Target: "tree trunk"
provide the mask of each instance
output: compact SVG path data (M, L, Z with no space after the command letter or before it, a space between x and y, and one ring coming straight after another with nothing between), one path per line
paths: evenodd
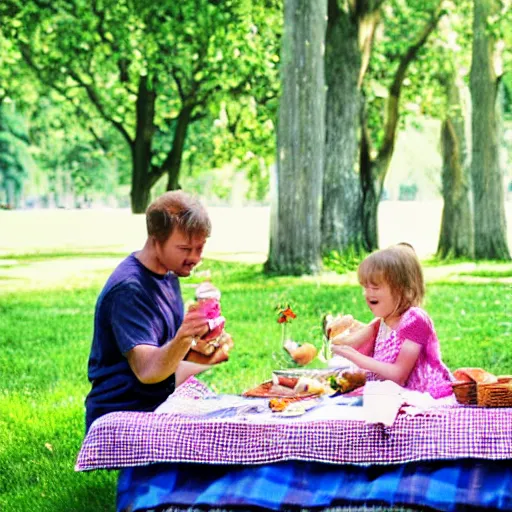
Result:
M327 88L326 101L326 143L323 190L322 221L322 250L324 254L334 251L341 253L351 247L359 251L362 246L361 188L356 170L358 143L360 93L359 82L362 60L359 39L358 21L356 17L340 9L337 0L328 0L328 19L326 35L325 72Z
M282 75L283 85L279 111L277 173L277 202L278 214L270 216L277 222L277 226L271 226L269 257L266 264L266 270L273 273L288 274L316 273L320 268L322 187L325 139L325 91L323 51L326 21L326 2L312 2L308 0L285 0L285 16L283 42Z
M131 198L131 209L134 214L144 213L149 203L150 193L150 187L147 182L147 177L149 173L149 161L145 160L141 157L141 151L134 150L132 157L132 184L130 196Z
M441 135L441 146L443 162L442 175L442 193L444 202L437 254L438 258L467 258L472 259L474 255L474 244L473 227L469 191L469 171L466 138L465 107L461 97L461 91L464 85L457 80L455 69L449 73L445 84L447 97L447 114L442 124Z
M488 19L495 12L494 0L474 0L473 39L472 62L470 76L470 85L472 101L472 175L474 206L475 259L510 260L510 255L507 243L504 204L503 175L499 159L499 121L496 102L499 78L494 67L496 55L494 54L495 42L487 27Z
M188 128L191 119L192 107L186 104L182 109L178 117L175 134L174 133L173 145L171 151L167 160L163 167L167 169L168 177L167 190L175 190L181 188L179 184L179 175L181 167L182 157Z
M361 213L363 246L366 251L371 251L379 248L378 233L378 207L382 191L382 183L375 178L380 174L375 169L375 162L370 158L369 137L364 109L362 109L362 124L359 165L360 169L360 186L362 193L362 206Z
M133 213L144 213L149 201L151 187L157 181L151 174L152 140L154 132L154 127L153 123L155 112L156 93L148 88L147 77L141 77L139 84L136 108L136 132L135 139L131 147L132 153L132 175L131 198L131 208Z
M371 145L365 108L363 103L361 110L360 174L362 191L363 233L364 242L367 250L371 251L379 248L378 235L378 207L386 177L394 151L400 113L399 109L401 90L409 66L416 57L419 51L425 44L437 25L444 12L441 8L442 4L441 0L434 9L413 43L409 46L401 58L390 87L387 103L383 140L376 157L372 158Z
M9 177L4 180L4 184L3 184L5 192L6 200L6 204L9 209L14 209L16 205L15 199L15 195L16 185L14 178Z

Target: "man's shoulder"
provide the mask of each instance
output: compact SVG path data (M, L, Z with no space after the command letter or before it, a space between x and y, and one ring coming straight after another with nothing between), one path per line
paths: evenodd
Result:
M125 288L143 288L142 282L143 280L143 274L140 267L137 263L136 259L133 254L131 254L120 262L108 279L102 291L102 295L105 295L114 290Z

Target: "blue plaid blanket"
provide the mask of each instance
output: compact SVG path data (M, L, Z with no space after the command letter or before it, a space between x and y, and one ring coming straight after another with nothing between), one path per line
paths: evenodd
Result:
M161 463L122 470L119 475L117 505L118 512L133 512L150 510L182 510L203 509L246 510L250 509L267 510L341 509L346 506L385 507L401 508L406 507L452 512L493 510L512 511L512 466L509 460L497 461L463 459L447 461L429 461L392 465L372 465L368 466L340 465L301 461L291 461L262 465L219 465L184 463Z

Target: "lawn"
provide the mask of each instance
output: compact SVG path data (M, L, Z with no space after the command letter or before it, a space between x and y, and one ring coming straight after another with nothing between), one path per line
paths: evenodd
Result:
M43 253L3 255L0 264L0 509L12 512L85 512L114 510L116 472L74 473L73 466L83 437L84 423L83 401L89 387L86 377L86 367L92 332L92 322L95 299L110 271L126 253L111 247L87 253L47 249ZM365 322L371 318L353 275L326 274L320 277L270 278L262 275L262 265L207 259L200 268L201 272L209 269L216 284L221 288L223 312L236 345L229 362L210 371L201 378L218 392L238 393L268 378L273 369L292 366L281 346L281 327L277 324L275 305L290 302L298 316L291 326L292 338L321 345L321 317L328 312L349 312ZM511 332L512 264L462 264L446 266L426 262L427 296L425 307L435 322L445 362L452 369L463 366L480 366L499 374L512 374ZM182 288L185 299L192 297L193 285L202 278L196 276L183 281Z

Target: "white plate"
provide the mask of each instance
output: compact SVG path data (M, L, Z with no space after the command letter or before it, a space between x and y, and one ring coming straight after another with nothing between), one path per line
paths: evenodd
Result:
M309 369L292 369L274 370L272 379L274 384L278 384L278 377L296 378L304 377L323 380L327 380L331 375L337 375L341 371L346 369L348 367L343 367L331 368Z

